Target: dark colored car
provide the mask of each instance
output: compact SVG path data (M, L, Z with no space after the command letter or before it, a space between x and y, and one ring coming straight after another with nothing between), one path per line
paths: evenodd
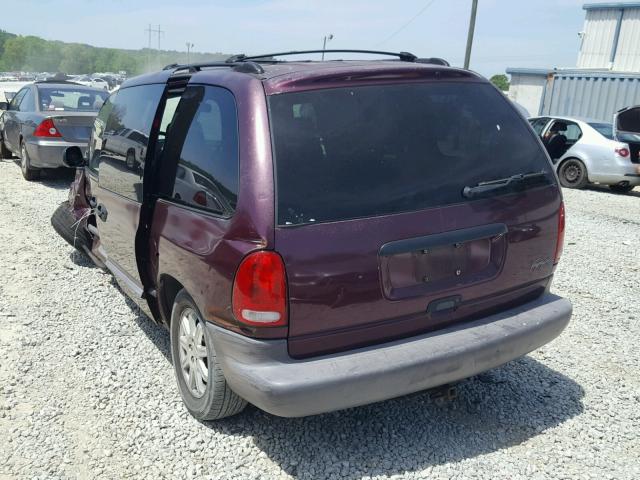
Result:
M63 167L63 153L67 148L75 146L85 150L90 135L94 120L108 93L104 91L64 81L55 80L37 82L25 86L16 94L8 105L2 105L6 110L0 118L0 146L2 157L10 159L13 154L19 157L23 176L28 180L38 179L41 169Z
M548 290L563 246L564 210L558 182L545 150L523 117L488 81L471 72L437 64L418 64L410 54L400 54L401 60L290 62L238 56L220 64L176 66L129 80L107 100L96 119L86 165L79 169L68 199L52 217L56 229L71 242L68 225L90 214L79 242L98 262L104 264L131 298L169 331L179 391L189 411L198 419L215 419L241 412L247 401L277 416L303 416L356 406L455 382L527 354L558 336L570 320L571 304ZM122 152L111 149L114 137L128 129L143 133L145 154L144 169L127 169ZM78 151L67 151L68 165L83 164Z

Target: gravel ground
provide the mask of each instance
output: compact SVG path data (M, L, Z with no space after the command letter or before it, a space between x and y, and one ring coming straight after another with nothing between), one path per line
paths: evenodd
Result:
M0 336L0 479L133 478L349 478L498 478L521 479L556 478L640 478L640 350L637 346L640 333L637 297L639 275L640 191L625 196L611 194L605 189L565 192L568 224L564 256L555 281L555 291L572 299L575 308L572 323L558 340L531 355L458 385L458 399L440 404L425 393L341 412L301 419L279 419L251 407L237 417L213 423L199 423L187 414L177 392L170 363L168 333L157 327L120 294L111 278L72 250L50 227L49 216L66 195L69 178L53 177L27 185L13 161L0 161Z

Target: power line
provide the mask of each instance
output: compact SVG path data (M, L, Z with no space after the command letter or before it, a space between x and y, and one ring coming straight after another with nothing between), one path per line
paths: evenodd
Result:
M426 3L422 9L409 20L399 28L386 38L374 46L377 47L385 43L391 39L403 30L408 26L421 15L433 4L435 0L431 0Z

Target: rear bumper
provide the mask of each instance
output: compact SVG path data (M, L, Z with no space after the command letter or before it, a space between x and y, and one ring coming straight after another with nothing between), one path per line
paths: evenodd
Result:
M608 168L606 172L597 172L589 175L590 181L597 182L601 184L612 185L618 184L622 182L626 182L631 185L640 185L640 164L634 164L631 163L623 165L617 165L611 168Z
M88 146L86 142L72 142L53 140L29 140L26 144L27 151L31 165L37 168L56 168L63 167L63 155L65 150L70 147L79 147L84 155Z
M286 340L265 340L251 339L210 324L208 326L213 332L215 350L228 383L235 392L261 409L278 416L295 417L318 414L384 400L462 380L520 357L551 341L561 333L568 323L572 312L571 302L551 294L546 294L538 299L513 309L475 321L419 336L346 352L299 360L289 358Z

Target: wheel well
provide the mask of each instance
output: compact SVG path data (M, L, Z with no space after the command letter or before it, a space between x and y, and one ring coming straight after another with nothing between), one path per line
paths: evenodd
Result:
M164 274L160 276L158 296L159 295L161 314L166 325L170 327L171 319L171 314L174 301L179 291L184 288L182 284L173 277L167 274Z

